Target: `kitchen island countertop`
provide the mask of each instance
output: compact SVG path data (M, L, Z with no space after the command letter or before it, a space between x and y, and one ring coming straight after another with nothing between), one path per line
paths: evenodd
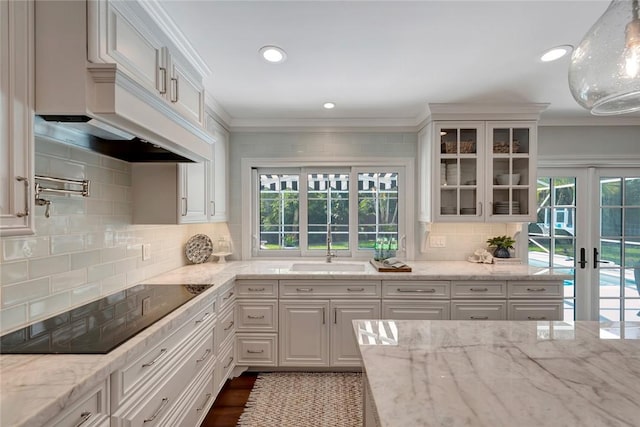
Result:
M640 322L601 323L588 321L567 322L489 321L422 321L354 320L354 328L357 336L365 374L366 426L411 426L416 427L439 426L638 426L640 416Z

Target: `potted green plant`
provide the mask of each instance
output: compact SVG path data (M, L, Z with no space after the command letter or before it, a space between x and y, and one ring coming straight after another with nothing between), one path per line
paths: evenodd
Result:
M489 238L487 241L488 246L495 248L493 255L497 258L510 258L509 249L514 249L515 240L509 236L500 236Z

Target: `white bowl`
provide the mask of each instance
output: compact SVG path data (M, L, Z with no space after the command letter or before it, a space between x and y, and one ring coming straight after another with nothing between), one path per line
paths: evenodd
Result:
M497 181L499 185L517 185L520 181L520 174L502 174L497 176Z

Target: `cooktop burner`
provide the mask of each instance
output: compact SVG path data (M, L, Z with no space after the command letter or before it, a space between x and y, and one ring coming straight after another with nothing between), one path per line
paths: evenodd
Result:
M212 285L138 285L131 288L118 292L51 318L39 322L0 337L0 354L105 354L204 291Z

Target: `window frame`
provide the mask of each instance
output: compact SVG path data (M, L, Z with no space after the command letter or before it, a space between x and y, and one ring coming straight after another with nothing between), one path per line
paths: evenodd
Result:
M409 255L414 253L415 206L413 197L408 197L415 192L414 180L414 158L400 158L383 159L352 159L338 162L334 159L322 160L280 159L242 159L242 230L250 230L250 232L242 232L242 259L253 259L313 257L318 258L326 254L326 250L307 249L307 232L308 228L307 205L308 173L349 173L349 246L350 250L337 250L338 258L367 259L372 258L372 251L368 249L358 249L358 187L357 182L359 173L369 173L398 172L398 256L409 259ZM260 250L259 173L299 174L299 209L300 247L292 250Z

